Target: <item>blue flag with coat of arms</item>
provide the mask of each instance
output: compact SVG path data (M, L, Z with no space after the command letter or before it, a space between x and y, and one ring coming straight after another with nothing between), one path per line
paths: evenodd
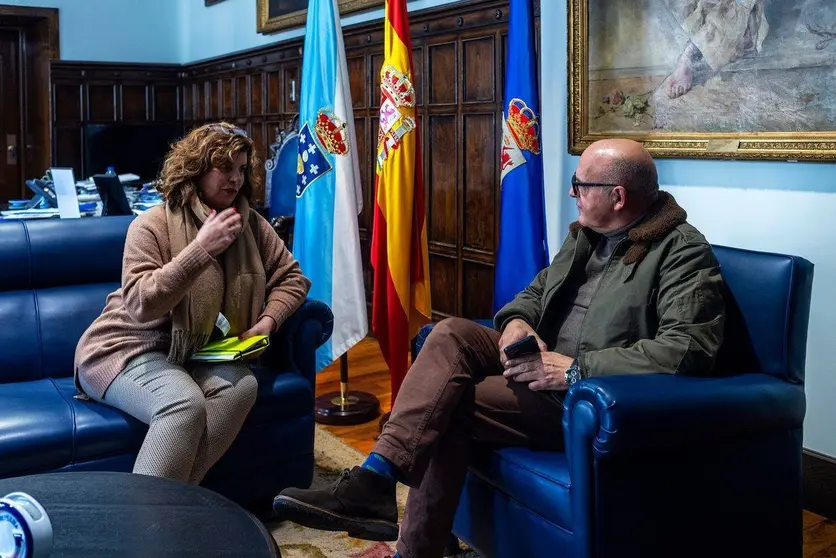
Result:
M337 0L311 0L308 7L303 59L300 101L296 202L293 252L303 272L312 282L309 297L327 303L334 315L333 333L329 341L317 350L316 365L317 372L334 361L367 335L368 325L359 236L358 215L362 209L362 196L348 74Z
M540 108L534 40L532 0L511 0L503 110L503 138L500 156L501 179L499 244L496 259L493 308L495 313L530 284L538 272L548 265L548 256L544 202L543 166L540 127Z

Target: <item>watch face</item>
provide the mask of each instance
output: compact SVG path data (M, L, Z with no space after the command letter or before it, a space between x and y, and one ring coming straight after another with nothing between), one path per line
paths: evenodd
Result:
M27 551L25 528L21 523L16 515L7 510L0 510L0 558L25 558Z

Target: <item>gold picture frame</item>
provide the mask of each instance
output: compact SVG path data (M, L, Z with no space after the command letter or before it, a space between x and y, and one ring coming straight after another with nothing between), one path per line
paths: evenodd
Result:
M568 0L569 83L568 102L568 151L578 155L593 141L610 137L626 137L642 142L654 156L705 159L744 159L836 162L836 90L825 88L828 72L836 72L836 38L827 43L825 30L836 21L820 21L826 14L790 14L777 2L756 1L762 13L751 13L746 28L748 54L738 54L724 66L708 64L708 59L722 60L715 47L694 27L694 20L681 20L696 3L680 2L679 13L644 10L651 2L639 0ZM688 82L675 72L682 64L690 70L691 88L681 94ZM785 25L781 41L770 42L770 32ZM787 29L795 42L789 53L777 49L787 47ZM753 25L771 19L762 34ZM707 55L696 46L700 41ZM811 3L811 12L821 4ZM771 106L773 113L761 110Z
M293 9L297 6L284 9L274 4L281 4L281 0L257 0L257 32L263 34L269 34L284 30L306 26L307 8ZM385 0L339 0L340 14L343 15L370 9L381 8L385 5ZM286 2L290 4L308 4L307 0L297 0L297 2Z

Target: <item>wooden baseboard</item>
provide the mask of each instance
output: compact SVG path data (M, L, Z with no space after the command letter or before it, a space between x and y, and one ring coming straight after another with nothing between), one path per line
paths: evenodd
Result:
M836 460L832 457L804 448L802 456L803 490L803 505L804 509L836 521Z

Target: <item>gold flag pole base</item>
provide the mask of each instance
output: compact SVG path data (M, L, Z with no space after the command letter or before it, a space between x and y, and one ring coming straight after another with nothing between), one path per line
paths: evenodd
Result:
M357 391L348 391L348 365L347 354L344 353L340 358L340 391L327 393L315 398L315 421L322 424L335 425L353 425L365 423L374 420L380 412L379 399L370 393Z

